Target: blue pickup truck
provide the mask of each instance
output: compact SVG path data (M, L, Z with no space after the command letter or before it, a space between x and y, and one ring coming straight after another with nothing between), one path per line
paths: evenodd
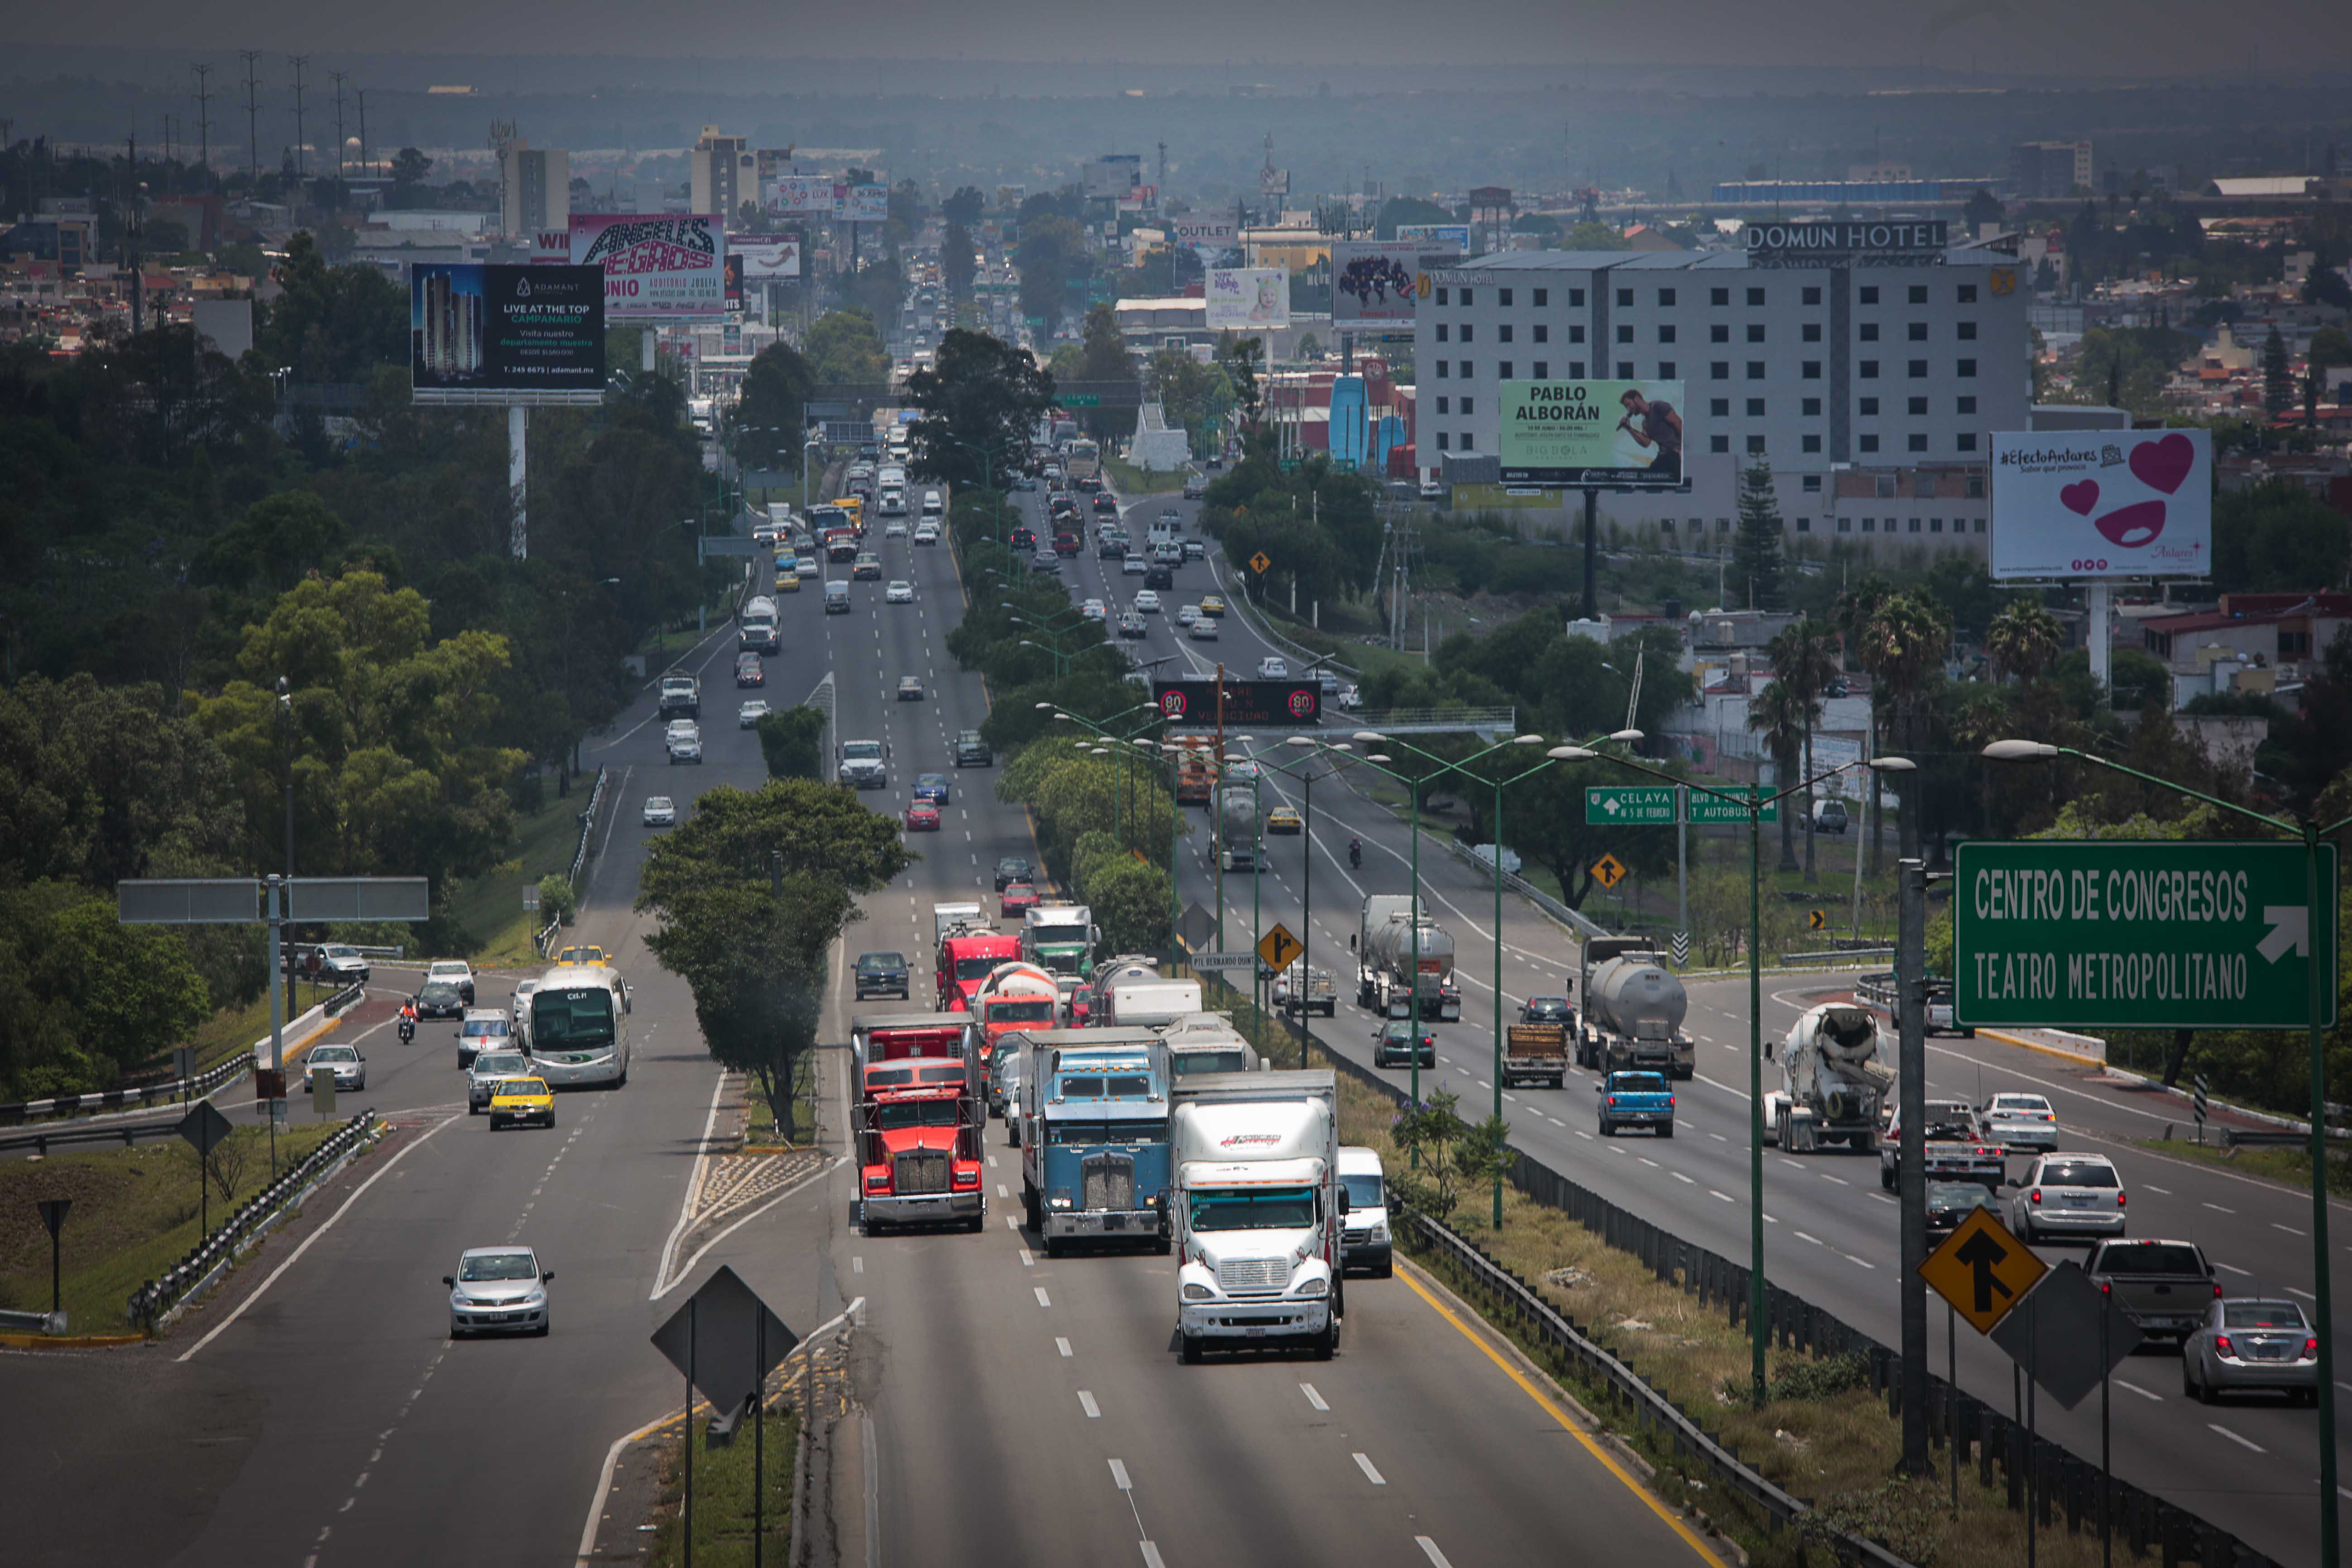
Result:
M1598 1085L1598 1129L1601 1136L1614 1136L1622 1128L1646 1127L1661 1139L1674 1136L1675 1098L1664 1076L1658 1072L1628 1071L1608 1073Z

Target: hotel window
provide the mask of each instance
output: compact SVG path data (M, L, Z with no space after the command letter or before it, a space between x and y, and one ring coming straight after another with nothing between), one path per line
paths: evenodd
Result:
M1938 517L1929 518L1929 528L1928 531L1932 534L1942 534L1944 519Z
M1881 498L1891 498L1896 496L1897 479L1894 474L1880 474L1873 476L1874 494Z
M1874 305L1879 303L1880 291L1877 286L1862 286L1858 291L1858 302L1866 305Z
M1474 373L1473 361L1466 360L1459 361L1458 375L1459 379L1471 379Z
M1977 286L1973 284L1958 285L1957 297L1958 302L1963 304L1976 303L1978 298Z
M1760 343L1765 341L1765 326L1760 323L1750 323L1746 328L1746 341L1749 343Z
M1809 533L1811 529L1811 517L1799 517L1796 521L1796 531L1800 533Z
M1820 493L1822 486L1822 477L1819 474L1802 475L1801 489L1806 493Z
M1716 307L1727 307L1729 302L1729 292L1728 287L1711 287L1709 304Z
M1928 413L1928 399L1923 396L1915 396L1907 399L1907 413L1914 416L1923 416Z
M1964 495L1969 498L1984 498L1986 492L1986 481L1984 476L1980 473L1967 475L1964 479Z
M1631 324L1620 323L1615 329L1615 341L1621 344L1632 344L1634 340L1634 329Z
M1914 453L1926 453L1928 449L1928 439L1925 433L1912 433L1907 437L1907 451Z
M1539 308L1546 308L1548 304L1548 288L1537 288L1532 291L1532 300L1534 307Z
M1803 379L1811 380L1821 379L1822 371L1821 361L1802 361L1801 372Z
M1864 454L1874 454L1879 451L1879 437L1874 434L1864 434L1858 436L1858 449Z
M1505 323L1498 326L1498 341L1506 343L1513 341L1513 328L1511 324Z
M1570 361L1567 373L1567 380L1581 379L1586 375L1585 361Z
M1906 362L1908 376L1912 379L1925 379L1927 375L1927 361L1924 360L1913 360Z
M1473 340L1475 329L1473 324L1465 322L1461 326L1457 340L1464 343L1467 343Z
M1868 342L1879 341L1879 328L1876 322L1865 322L1860 324L1858 333L1859 340Z
M1658 340L1661 344L1676 342L1676 328L1670 324L1663 324L1658 327Z
M1659 365L1659 379L1671 381L1678 378L1677 362L1673 361L1660 361Z
M1908 302L1912 304L1927 304L1928 287L1923 284L1913 284L1908 287Z
M1977 411L1977 398L1972 395L1962 395L1958 400L1957 412L1963 415L1974 414Z
M1908 519L1908 531L1914 534L1921 532L1920 520L1916 516Z
M1927 473L1915 473L1913 476L1913 494L1915 498L1932 498L1937 495L1936 476Z
M1801 340L1807 342L1817 342L1822 340L1822 329L1820 324L1815 322L1803 323L1801 329Z
M1977 329L1978 324L1973 320L1964 320L1958 323L1958 336L1960 340L1969 341L1975 340L1978 335Z
M1629 287L1616 289L1616 305L1622 308L1631 308L1633 304L1633 290Z
M1460 305L1466 308L1473 305L1473 290L1467 287L1460 289Z
M1729 400L1726 398L1710 399L1709 409L1710 417L1725 418L1729 416Z
M1660 307L1667 308L1674 307L1676 303L1676 289L1670 287L1663 287L1658 290L1658 303Z
M1441 322L1436 325L1436 341L1444 342L1449 340L1449 329L1446 323Z
M1449 361L1440 358L1435 362L1437 379L1447 379L1449 372Z
M1450 413L1450 398L1442 394L1436 398L1436 412L1440 414L1445 414Z
M1841 533L1850 533L1853 529L1852 519L1844 517L1839 517L1836 530Z
M1634 378L1634 362L1630 361L1616 361L1616 378L1620 380L1631 380Z
M1987 532L1987 520L1982 517L1979 517L1974 520L1973 531L1980 536Z
M1710 436L1710 452L1714 454L1729 454L1729 437L1726 434L1717 434Z
M1760 434L1751 434L1747 437L1747 452L1751 455L1763 455L1766 450L1766 438Z
M1747 379L1757 380L1764 379L1766 372L1765 361L1746 361L1746 371Z
M1549 379L1549 373L1548 361L1539 360L1533 362L1532 372L1534 379L1540 380Z
M1977 361L1971 358L1959 360L1957 366L1958 375L1965 379L1971 379L1977 376Z
M1761 287L1748 287L1746 290L1746 302L1750 307L1763 307L1766 302L1766 290Z
M1977 450L1977 437L1974 432L1965 432L1959 434L1957 438L1958 450L1965 452L1973 452Z
M1514 379L1514 361L1506 360L1499 362L1498 371L1498 378L1505 380Z
M1445 287L1439 287L1435 292L1435 303L1441 307L1447 305L1449 291Z
M1569 293L1569 304L1570 308L1582 308L1586 305L1585 290L1581 288L1570 288ZM1539 297L1538 303L1542 303Z
M1475 398L1465 396L1460 401L1460 412L1463 416L1469 417L1475 415ZM1464 440L1465 444L1468 444L1468 437L1465 434Z
M1762 398L1749 398L1745 401L1745 412L1747 416L1752 418L1760 418L1766 415L1766 400Z
M1801 400L1801 413L1805 417L1811 418L1819 417L1822 413L1822 399L1810 397Z
M1876 518L1870 517L1864 517L1862 521L1862 531L1865 533L1871 533L1875 531Z
M1498 305L1503 308L1510 308L1513 303L1513 291L1508 288L1498 289Z
M1717 323L1710 325L1709 333L1709 341L1716 343L1729 343L1729 329L1727 324Z
M1571 324L1569 328L1569 336L1568 340L1571 343L1581 343L1586 340L1584 325Z
M1437 435L1437 444L1440 451L1449 450L1449 437L1447 433L1440 431Z
M1457 445L1459 450L1465 451L1473 451L1475 445L1473 433L1465 431L1460 434Z
M1927 338L1927 324L1923 321L1915 321L1907 324L1907 341L1926 341Z
M1822 301L1822 293L1820 286L1806 286L1801 292L1801 303L1808 306L1819 306Z
M1729 363L1726 361L1710 361L1710 380L1724 380L1729 378Z
M1538 323L1533 326L1533 341L1538 344L1548 343L1549 340L1549 325L1544 323Z
M1805 434L1801 439L1801 450L1807 454L1819 454L1822 450L1822 438L1817 434Z

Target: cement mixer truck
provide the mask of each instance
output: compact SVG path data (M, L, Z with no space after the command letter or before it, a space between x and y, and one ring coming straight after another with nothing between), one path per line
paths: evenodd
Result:
M1420 911L1411 895L1375 895L1365 898L1360 931L1353 942L1359 967L1359 1004L1386 1018L1410 1018L1417 1011L1420 1018L1458 1022L1461 1016L1461 994L1454 974L1454 943L1448 931Z
M1785 1086L1764 1096L1764 1139L1790 1154L1812 1152L1825 1145L1844 1144L1862 1153L1875 1149L1886 1111L1892 1104L1895 1080L1892 1036L1884 1034L1869 1008L1853 1002L1813 1006L1790 1027L1777 1053ZM1774 1045L1767 1040L1767 1058L1774 1056Z
M1687 1009L1687 996L1680 979L1664 967L1649 943L1639 938L1593 937L1583 943L1581 960L1581 1011L1575 1033L1578 1065L1598 1071L1654 1071L1676 1079L1689 1079L1695 1071L1695 1043L1682 1027Z

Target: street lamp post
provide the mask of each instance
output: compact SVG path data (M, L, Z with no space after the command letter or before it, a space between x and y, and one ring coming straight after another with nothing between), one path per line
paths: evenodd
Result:
M1748 931L1750 1009L1749 1105L1750 1109L1750 1270L1748 1310L1751 1346L1751 1401L1760 1407L1767 1396L1767 1354L1770 1338L1765 1313L1763 1183L1763 1120L1760 934L1760 826L1765 808L1850 768L1860 766L1880 772L1908 772L1916 766L1906 758L1883 757L1832 768L1767 797L1758 786L1743 796L1693 783L1662 769L1622 757L1610 756L1619 765L1737 805L1748 812L1750 830L1750 924ZM1582 747L1564 746L1551 748L1547 755L1557 760L1583 761L1608 755Z
M2322 1019L2325 1015L2325 977L2334 973L2335 963L2323 960L2316 937L2320 925L2319 841L2352 825L2352 817L2321 827L2308 813L2294 819L2270 816L2082 750L2021 739L2001 739L1983 747L1981 756L1994 761L2026 762L2070 758L2103 768L2294 835L2305 847L2306 909L2313 932L2306 995L2311 1182L2311 1234L2315 1273L2313 1315L2316 1327L2321 1568L2337 1568L2340 1562L2334 1334L2326 1172L2328 1154L2326 1125L2326 1100Z

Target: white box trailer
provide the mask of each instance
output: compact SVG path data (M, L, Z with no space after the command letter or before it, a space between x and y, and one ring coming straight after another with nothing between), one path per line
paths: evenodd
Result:
M1341 1248L1347 1200L1339 1178L1335 1073L1326 1071L1198 1074L1174 1082L1171 1132L1174 1180L1173 1211L1179 1266L1178 1322L1182 1359L1196 1363L1205 1345L1237 1348L1272 1340L1301 1340L1324 1360L1335 1352L1344 1314Z

